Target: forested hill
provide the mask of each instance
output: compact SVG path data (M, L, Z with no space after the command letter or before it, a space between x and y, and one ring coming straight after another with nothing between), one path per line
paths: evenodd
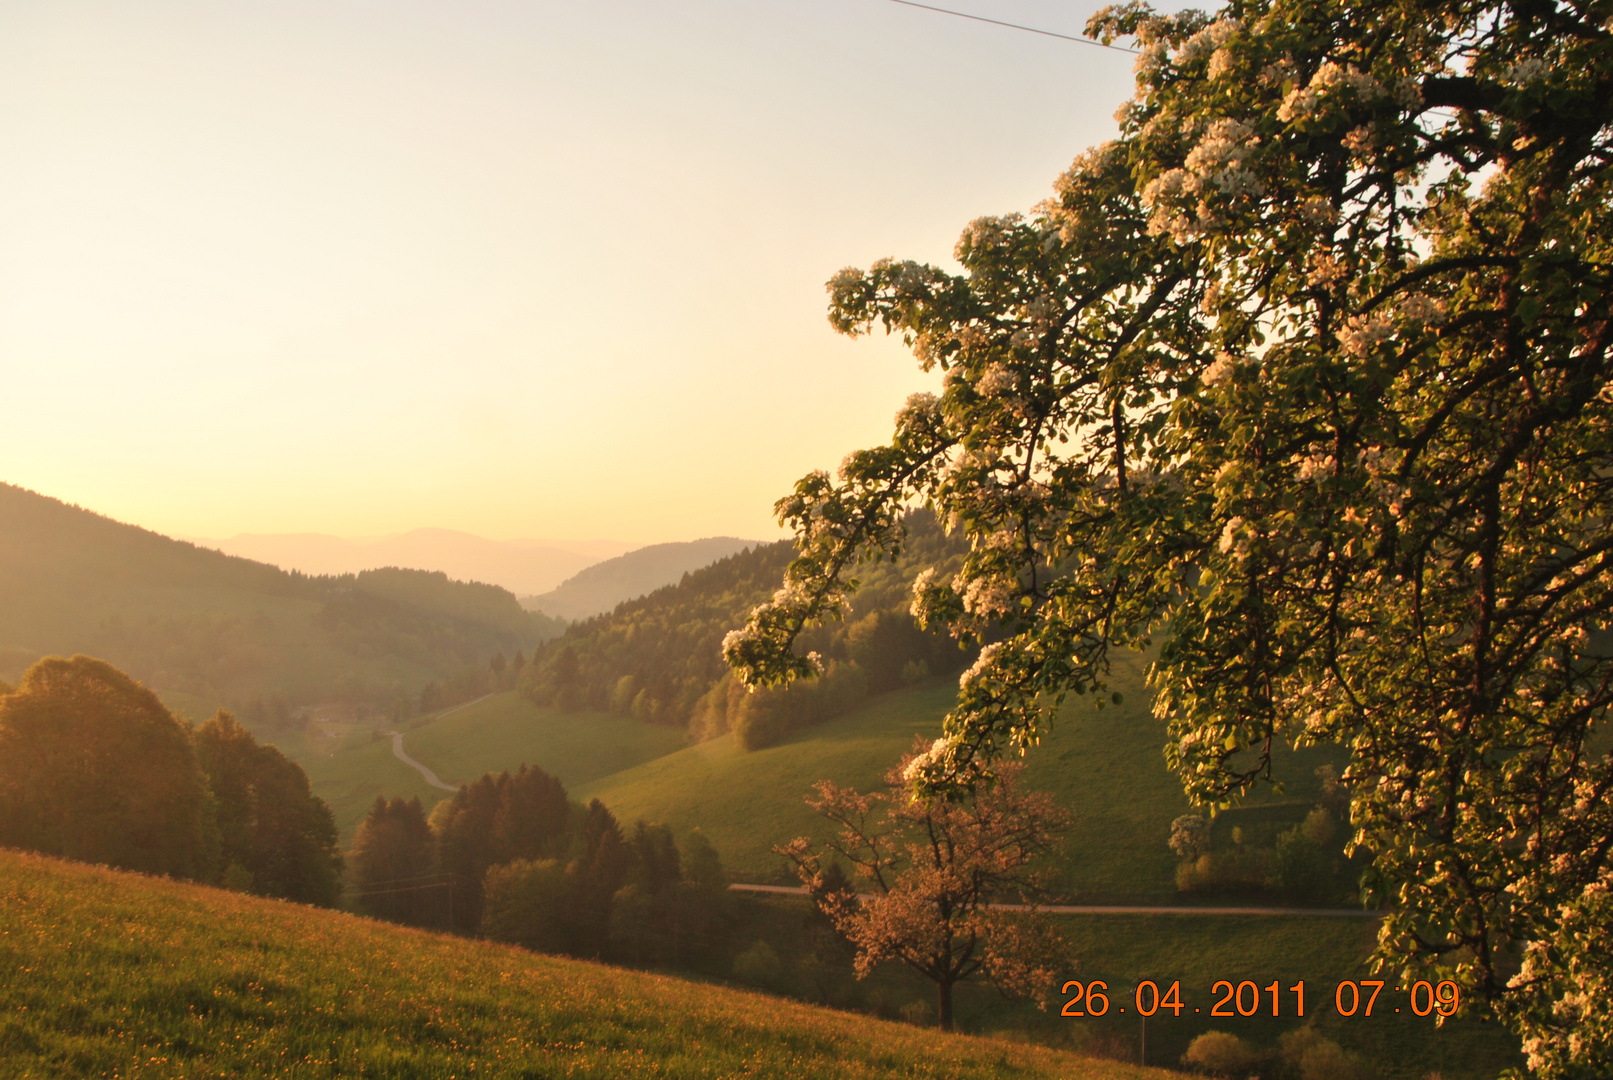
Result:
M12 675L43 654L81 652L103 657L158 690L172 690L240 708L265 697L294 706L335 700L361 710L404 710L426 684L497 656L531 648L558 631L557 623L523 611L513 595L495 586L454 582L441 573L391 569L332 577L310 577L171 539L14 486L0 484L0 676Z
M566 709L607 709L649 721L687 727L698 740L734 729L746 747L770 745L789 731L837 715L868 696L959 669L967 658L950 639L918 631L908 610L911 581L923 568L956 569L963 552L926 512L909 517L909 541L901 560L860 567L856 575L862 586L845 621L804 634L800 647L818 652L829 663L824 677L787 692L748 694L733 681L719 655L722 638L780 586L784 569L796 554L790 541L750 548L716 562L642 598L620 604L612 613L571 625L563 636L548 643L523 671L520 688L532 700Z

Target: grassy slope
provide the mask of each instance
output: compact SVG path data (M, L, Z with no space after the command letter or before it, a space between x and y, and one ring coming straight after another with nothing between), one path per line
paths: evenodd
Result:
M707 833L739 880L772 881L784 873L770 846L800 834L822 835L822 824L801 800L820 777L866 790L913 745L915 735L934 738L955 691L948 680L877 698L852 714L802 732L781 746L745 754L729 736L690 747L583 786L577 794L601 799L626 821L640 816L683 830L697 826ZM1181 902L1174 883L1175 859L1166 846L1171 820L1188 809L1178 781L1168 772L1163 758L1164 728L1149 712L1143 680L1144 658L1130 654L1116 659L1113 686L1122 692L1123 704L1095 710L1087 699L1074 699L1026 760L1026 784L1052 793L1073 815L1064 858L1066 892L1090 902ZM1304 815L1315 795L1314 766L1327 755L1314 751L1281 755L1278 769L1290 778L1290 796L1276 801L1264 793L1217 822L1222 832L1243 821L1249 842L1268 842L1276 829Z
M344 845L350 843L353 832L377 797L419 797L428 814L438 801L450 794L427 784L417 771L394 757L391 738L384 738L379 741L359 741L332 755L307 759L302 762L314 792L330 806Z
M485 1075L601 1077L1087 1077L1104 1080L1144 1076L1146 1071L1030 1046L939 1033L718 987L397 928L346 915L36 857L0 851L0 1054L9 1076L223 1077L326 1077L359 1075L414 1078Z
M566 714L532 705L514 694L500 694L405 733L406 750L452 783L529 762L560 776L576 797L600 797L626 822L639 817L667 823L680 832L699 826L712 839L737 879L763 881L784 879L771 845L820 827L802 799L820 777L866 789L920 737L933 738L955 691L944 679L913 690L878 697L848 716L799 733L783 745L751 753L741 752L730 735L685 748L679 731L606 714ZM1117 658L1114 683L1125 703L1096 710L1076 699L1027 760L1027 783L1054 793L1074 818L1065 859L1067 892L1088 901L1176 902L1174 858L1165 846L1170 821L1187 807L1177 782L1165 768L1161 750L1165 731L1146 708L1142 657ZM332 756L305 759L316 792L330 804L346 837L377 795L420 796L428 809L441 795L391 754L390 742L368 743L361 738ZM1286 755L1280 764L1291 775L1294 797L1284 800L1259 799L1217 821L1218 832L1242 822L1251 842L1268 842L1274 830L1302 815L1314 794L1311 773L1319 754Z
M573 789L599 778L673 752L686 744L682 729L652 725L608 713L562 714L552 708L541 708L512 692L500 694L453 712L406 735L405 749L449 782L471 781L485 772L514 768L522 762L539 765Z
M473 779L486 772L513 769L524 763L541 766L573 790L606 774L624 770L684 746L682 730L645 724L615 715L585 713L562 715L553 709L539 708L512 692L494 695L405 732L405 751L427 765L449 784ZM331 806L345 841L378 795L420 798L427 810L448 793L428 786L416 771L394 757L390 738L371 743L366 735L360 735L336 753L304 761L314 791Z
M885 696L851 714L798 734L783 745L747 753L728 735L686 748L583 786L575 793L584 798L599 797L625 822L639 817L662 822L680 832L699 826L710 838L737 880L772 881L782 873L779 859L770 853L770 846L814 829L820 822L802 800L819 777L867 788L912 744L916 734L933 739L954 688L943 684L908 693Z

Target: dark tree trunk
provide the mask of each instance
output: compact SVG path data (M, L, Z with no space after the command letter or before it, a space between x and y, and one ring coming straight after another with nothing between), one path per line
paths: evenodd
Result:
M939 1025L942 1031L953 1031L953 1016L952 981L939 981L938 986L939 1012Z

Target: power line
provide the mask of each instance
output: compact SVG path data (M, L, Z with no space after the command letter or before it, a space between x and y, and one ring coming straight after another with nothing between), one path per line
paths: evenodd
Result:
M1088 38L1064 34L1034 27L1004 21L916 2L912 0L891 0L891 2L925 10L1021 31L1130 54L1137 54L1138 50L1108 44Z

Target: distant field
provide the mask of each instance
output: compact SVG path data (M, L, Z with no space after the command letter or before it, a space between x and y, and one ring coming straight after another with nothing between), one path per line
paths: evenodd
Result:
M625 820L640 817L663 822L680 831L699 826L714 842L737 879L763 882L789 880L771 846L799 835L824 836L823 824L802 801L821 777L867 790L912 747L915 736L934 738L956 692L951 681L938 681L919 689L882 696L849 715L801 732L782 746L746 753L728 736L683 749L583 786L578 794L600 798ZM1163 758L1164 726L1150 712L1140 655L1117 657L1113 687L1124 695L1122 704L1095 710L1088 699L1073 698L1051 731L1026 755L1026 785L1051 792L1073 817L1060 867L1065 894L1087 902L1181 902L1174 881L1176 859L1167 848L1171 820L1189 808L1179 782L1167 769ZM1302 818L1316 794L1315 767L1327 753L1281 754L1278 767L1289 775L1290 796L1277 801L1264 794L1218 821L1218 832L1247 818L1249 842L1268 842L1278 826Z
M686 747L682 731L597 712L567 714L534 705L514 693L499 694L404 732L406 750L451 784L529 762L556 774L578 799L598 797L626 824L637 818L666 823L679 833L698 827L713 841L736 880L767 882L791 880L771 847L800 834L823 836L822 822L802 801L817 780L827 778L867 790L912 746L915 737L934 738L956 692L950 679L875 698L848 716L802 731L781 746L745 753L730 735ZM1061 893L1084 902L1181 903L1174 881L1176 859L1166 845L1172 819L1189 808L1178 781L1168 772L1163 758L1164 726L1152 716L1144 680L1145 658L1130 653L1116 658L1113 684L1123 702L1096 710L1089 699L1073 697L1052 729L1026 757L1026 784L1052 793L1073 817L1060 863ZM392 755L389 740L369 744L361 732L335 755L305 759L315 791L331 805L345 840L378 794L420 797L428 809L443 796ZM1315 766L1332 755L1321 751L1279 754L1277 768L1290 790L1281 800L1264 793L1217 819L1218 836L1242 823L1249 843L1270 844L1277 830L1302 817L1316 797Z
M449 783L472 780L486 772L513 769L521 763L539 765L574 790L601 777L625 770L683 747L687 741L683 729L641 723L630 718L606 713L583 712L564 714L553 708L541 708L512 691L463 707L406 734L405 748Z
M347 915L9 852L0 854L0 1057L14 1076L443 1078L491 1075L592 1078L761 1076L787 1078L931 1077L1114 1080L1166 1074L1025 1044L953 1035L800 1004L779 998L400 928Z
M448 784L476 779L485 772L517 768L522 763L536 765L557 776L575 793L580 785L675 750L685 744L682 730L645 724L615 715L588 713L566 714L538 707L511 691L452 711L417 728L403 726L406 752L435 771ZM372 743L365 733L354 733L345 747L332 754L302 758L315 793L330 804L345 845L376 796L420 798L427 811L448 794L425 783L418 772L396 759L389 737Z
M911 746L916 733L932 739L939 731L939 721L954 696L954 687L945 683L881 698L846 716L804 731L783 745L751 752L741 750L731 734L692 746L582 786L577 795L601 799L625 822L640 817L667 824L679 833L699 826L713 842L736 880L783 881L780 860L770 852L771 845L819 828L822 822L802 802L816 780L824 777L867 788Z
M391 738L373 742L360 741L334 754L306 759L302 762L314 792L331 807L344 847L351 842L352 834L378 796L410 798L419 797L428 814L437 802L450 794L426 784L417 771L398 760L393 754Z

